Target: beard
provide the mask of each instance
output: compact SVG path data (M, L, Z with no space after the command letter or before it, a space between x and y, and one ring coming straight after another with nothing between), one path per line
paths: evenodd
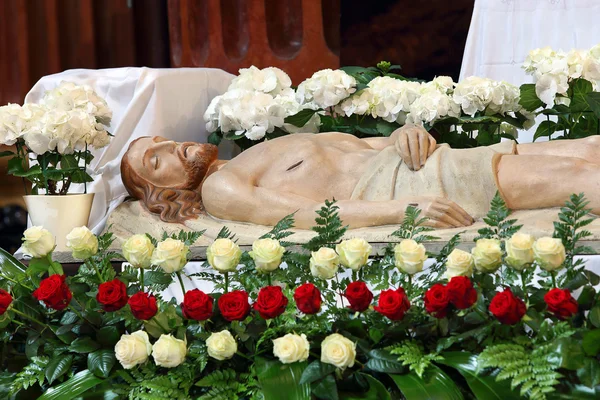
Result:
M202 149L196 152L195 158L191 160L187 158L186 153L187 149L198 145L197 143L187 142L180 145L177 150L177 154L182 164L185 173L187 177L186 183L177 187L177 189L192 190L197 190L204 179L210 167L217 159L218 155L218 151L217 147L211 144L202 144Z

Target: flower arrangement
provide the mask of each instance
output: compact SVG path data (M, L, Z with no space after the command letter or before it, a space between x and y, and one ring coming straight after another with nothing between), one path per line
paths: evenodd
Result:
M0 107L0 145L15 146L16 152L10 151L0 152L0 156L13 156L8 162L8 173L31 181L33 185L32 194L42 191L50 195L66 195L72 183L85 183L93 180L85 170L93 158L90 149L104 147L109 143L110 134L106 129L110 124L112 113L107 104L89 85L82 86L69 82L63 82L55 88L46 92L40 104L10 104ZM35 161L35 165L28 166L28 161Z
M428 253L426 241L432 239L419 210L409 207L404 221L394 234L400 241L373 258L372 247L361 238L339 241L345 231L334 203L327 202L316 217L316 236L298 253L287 240L294 216L286 217L246 253L233 241L233 233L224 228L208 250L205 268L186 276L214 285L211 294L199 289L185 290L182 279L190 254L189 247L202 233L183 233L158 239L136 234L122 244L121 255L110 250L111 233L96 237L86 228L78 228L69 235L68 247L82 263L75 275L66 277L61 264L52 260L53 236L37 226L25 232L23 247L34 257L27 267L0 250L0 321L3 342L0 392L44 400L98 396L103 398L250 399L311 398L327 399L522 398L598 398L599 367L600 305L595 288L600 278L573 256L586 249L579 241L590 234L583 229L590 221L583 196L572 195L555 224L555 236L535 239L513 221L503 201L497 195L474 247L469 251L459 250L460 234L454 237L436 254ZM167 285L180 281L183 302L160 295ZM110 260L122 256L130 263L117 274ZM423 267L428 257L435 259L429 268Z
M375 68L346 67L336 70L327 69L316 72L293 90L289 76L279 69L270 67L260 70L255 67L240 70L240 75L234 79L225 94L213 99L204 116L212 143L217 144L223 139L235 140L243 149L261 141L297 132L311 133L337 131L350 133L360 137L371 136L388 136L396 129L406 123L422 125L437 132L441 142L447 142L456 147L471 147L499 142L501 137L514 137L518 128L531 126L530 115L522 110L519 100L519 89L507 83L483 78L471 77L457 84L450 77L440 76L429 82L419 82L391 72L400 68L381 61Z
M600 134L600 128L598 122L600 115L600 95L598 91L600 80L600 44L588 50L573 49L568 52L553 49L549 47L535 49L530 52L522 66L525 71L534 78L534 84L523 84L520 89L521 95L520 103L526 111L547 116L545 120L539 125L534 136L534 140L540 137L547 137L551 139L555 133L562 132L558 139L569 139L578 138Z

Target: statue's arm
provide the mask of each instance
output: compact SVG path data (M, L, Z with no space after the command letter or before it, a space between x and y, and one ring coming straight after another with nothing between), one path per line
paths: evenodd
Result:
M325 204L293 194L251 185L231 172L219 171L208 178L203 185L202 198L207 212L217 218L264 225L274 225L285 216L295 212L296 228L307 229L315 225L316 211ZM340 216L344 223L352 228L397 224L402 221L406 208L413 203L423 210L425 215L431 218L431 225L439 228L470 225L472 220L460 207L452 208L453 203L441 198L415 197L397 200L383 201L349 200L341 200L337 202Z

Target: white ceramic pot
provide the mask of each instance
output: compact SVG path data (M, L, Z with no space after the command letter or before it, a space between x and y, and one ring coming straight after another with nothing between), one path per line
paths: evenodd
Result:
M68 251L66 244L66 236L74 227L87 226L94 196L93 192L87 194L49 195L28 195L24 196L30 218L33 226L41 226L51 232L55 237L57 246L55 251Z

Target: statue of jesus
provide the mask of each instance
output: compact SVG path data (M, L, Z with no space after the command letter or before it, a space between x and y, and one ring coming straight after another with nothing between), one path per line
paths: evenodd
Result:
M149 211L159 214L163 221L180 223L204 213L219 219L272 226L285 216L295 212L296 228L307 229L314 225L315 211L321 207L326 199L336 199L341 219L352 228L397 224L402 221L406 208L410 205L420 208L432 227L447 228L467 226L486 214L491 200L497 191L512 210L547 208L561 206L574 193L585 192L594 213L600 214L600 136L576 140L521 144L510 141L487 147L468 149L452 149L445 145L438 145L433 137L420 126L404 126L388 137L360 139L344 133L294 134L259 143L229 161L217 160L217 146L190 142L178 143L159 137L142 137L131 143L121 162L122 179L130 195L142 201Z

